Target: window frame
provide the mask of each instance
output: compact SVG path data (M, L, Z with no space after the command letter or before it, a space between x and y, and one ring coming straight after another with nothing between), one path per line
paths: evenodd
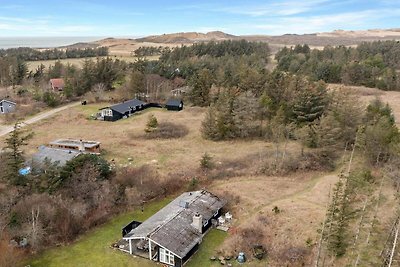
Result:
M106 109L102 111L105 111L103 112L103 116L110 116L111 118L112 114L112 110L110 109Z
M175 264L175 255L173 253L166 249L162 247L160 247L159 252L159 258L160 262L170 265L174 266Z

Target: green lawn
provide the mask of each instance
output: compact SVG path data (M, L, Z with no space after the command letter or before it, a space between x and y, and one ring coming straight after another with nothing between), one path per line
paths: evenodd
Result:
M42 254L27 263L33 266L70 266L76 267L80 266L84 267L97 266L118 266L141 267L155 266L155 264L148 260L140 258L136 258L126 253L116 250L110 248L110 245L119 238L121 237L121 231L122 227L134 219L142 222L152 215L167 204L172 199L165 199L165 200L154 202L146 206L143 213L140 210L124 214L116 217L109 222L89 232L73 244L48 250Z
M214 262L210 261L210 256L216 256L214 250L223 242L227 235L227 233L216 229L211 229L204 238L197 253L192 257L186 265L186 267L192 267L215 266L221 266L218 260Z
M39 255L33 259L24 263L33 266L60 266L87 267L94 266L98 267L107 266L148 267L157 266L154 262L137 257L134 257L126 253L109 248L111 244L121 237L121 228L133 219L143 221L155 213L171 201L171 198L159 201L150 203L145 208L143 213L139 210L121 215L117 216L109 222L89 232L71 245L51 249ZM204 239L199 250L186 266L191 267L197 267L210 266L209 258L213 255L215 248L222 243L227 234L221 231L215 230L211 230Z

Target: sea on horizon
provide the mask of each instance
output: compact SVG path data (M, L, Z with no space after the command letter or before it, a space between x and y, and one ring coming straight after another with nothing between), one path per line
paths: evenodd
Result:
M100 40L106 37L97 37L91 36L93 37L0 37L0 49L15 48L21 47L42 48L52 48L61 46L70 45L81 42L90 42Z

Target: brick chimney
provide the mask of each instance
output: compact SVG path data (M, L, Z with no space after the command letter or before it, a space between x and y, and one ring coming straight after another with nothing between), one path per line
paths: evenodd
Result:
M203 218L201 217L203 216L198 213L197 213L193 216L193 220L192 225L195 229L201 233L202 233L203 222L202 221Z

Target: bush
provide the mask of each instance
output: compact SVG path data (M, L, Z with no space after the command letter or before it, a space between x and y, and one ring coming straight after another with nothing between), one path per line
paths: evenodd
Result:
M188 190L191 191L195 190L199 182L197 178L195 177L193 177L190 181L189 183Z
M223 249L225 254L232 255L236 255L240 251L245 253L246 257L250 259L254 256L254 252L253 248L256 246L262 246L264 249L267 248L266 243L266 236L264 235L263 228L256 224L250 227L240 228L233 234L229 241L224 243Z
M290 264L286 266L297 264L300 266L305 266L307 256L309 255L309 249L302 247L290 247L288 248L282 249L281 253L279 258L282 263L288 263Z
M138 202L147 201L157 197L163 196L174 193L178 191L182 188L184 184L182 180L178 175L170 174L164 179L159 175L156 169L148 165L143 166L134 168L127 168L120 173L119 172L114 181L118 184L126 187L127 196L130 201Z
M21 259L23 255L22 251L10 245L10 240L8 236L4 236L0 241L0 249L1 253L0 254L0 266L6 267L10 267L19 266L21 263Z
M58 94L51 92L45 92L42 97L43 102L47 104L50 107L55 107L59 105L61 101L61 100Z
M212 161L213 158L206 152L207 153L204 153L200 161L200 167L203 169L212 169L214 165Z
M163 122L165 123L160 123L156 129L152 128L150 129L154 129L149 131L147 129L146 131L145 138L150 139L168 139L181 138L187 135L189 131L187 127L183 125L171 123L169 122Z
M287 152L284 159L280 157L276 160L275 152L270 152L265 155L265 159L263 164L260 169L260 172L267 175L284 175L298 171L332 171L335 167L335 161L336 157L329 152L323 149L313 149L306 152L302 155L298 153Z
M61 170L59 177L54 177L53 176L54 180L50 182L51 186L50 191L51 191L60 187L62 183L66 181L74 175L78 174L81 170L85 170L93 169L95 177L89 177L99 181L108 179L112 173L111 168L108 162L102 158L97 155L89 154L84 154L80 155L67 163Z
M148 119L148 121L146 125L145 132L148 133L154 131L156 128L157 130L158 125L158 121L156 117L152 114L151 114Z
M144 180L149 179L154 179L157 177L157 173L154 169L147 165L144 165L139 167L133 168L127 168L123 170L116 176L115 180L118 184L129 187L133 187L137 186L138 187L142 185Z

